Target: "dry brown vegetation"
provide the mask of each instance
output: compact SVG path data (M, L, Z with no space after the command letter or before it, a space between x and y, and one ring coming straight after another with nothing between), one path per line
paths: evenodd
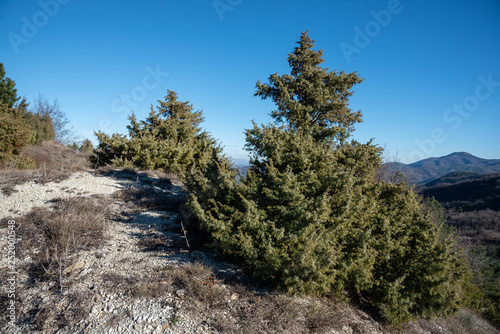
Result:
M58 282L56 288L60 290L64 289L61 278L63 272L72 262L73 255L82 250L99 245L103 238L107 209L102 200L98 203L93 199L85 197L76 197L74 198L53 200L51 208L35 208L22 217L22 223L16 233L23 236L16 247L16 255L19 259L31 257L33 261L27 269L34 285L38 281L50 279ZM0 220L1 227L5 228L10 217Z
M245 333L271 333L275 332L286 333L306 333L310 332L321 333L333 329L341 329L347 322L344 311L339 307L343 302L325 299L300 299L279 294L259 291L247 285L229 281L215 275L213 269L208 265L198 262L193 262L180 266L167 266L154 273L146 279L139 280L128 275L106 274L103 279L106 283L106 288L115 291L119 290L131 298L159 298L171 295L181 298L187 306L180 310L184 315L188 314L197 315L204 313L208 313L213 315L211 327L222 333L234 333L235 331ZM171 322L183 321L182 315L171 319ZM170 305L175 307L174 299L171 299Z
M75 254L84 249L89 249L97 246L102 242L106 223L107 208L102 198L99 202L93 199L84 197L73 197L75 198L53 200L51 208L34 208L22 217L16 233L23 236L16 246L16 257L20 259L32 258L29 262L19 268L20 272L25 272L29 278L26 285L17 286L28 290L39 282L48 282L56 294L71 287L63 284L63 277L67 275L66 269L72 265ZM33 323L36 329L42 330L48 315L54 315L57 327L61 328L81 320L88 314L88 310L91 305L77 292L71 292L65 300L66 309L65 313L59 313L58 308L41 306L41 297L39 302L26 307L31 307L30 311L19 321ZM10 217L0 220L0 227L5 228ZM7 301L7 296L2 292L1 298L2 307ZM4 325L5 317L1 317L2 325ZM22 304L22 300L16 301Z
M89 155L85 153L77 152L51 140L42 143L42 146L28 146L21 154L34 160L36 165L35 169L29 170L20 170L13 166L5 166L0 171L0 178L1 190L4 194L9 195L15 192L14 186L33 180L40 182L61 181L69 177L73 172L87 170L90 168L89 159Z

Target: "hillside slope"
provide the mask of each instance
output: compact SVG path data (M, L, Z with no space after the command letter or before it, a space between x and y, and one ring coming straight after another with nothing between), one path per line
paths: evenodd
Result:
M444 210L445 216L448 224L457 228L461 235L486 245L490 245L500 247L500 173L483 174L469 173L460 173L455 172L417 187L417 191L425 197L433 197L440 203Z
M383 333L390 334L401 333L378 322L375 316L356 304L350 304L330 296L319 298L305 298L286 296L252 284L251 280L239 266L221 261L197 241L197 232L183 210L184 189L178 181L149 173L130 170L112 170L103 172L78 172L62 183L51 182L41 183L31 182L16 186L11 194L0 194L0 199L5 205L0 208L1 233L6 236L6 223L10 218L23 223L18 232L26 243L40 238L35 235L31 236L23 227L36 227L39 222L35 219L40 212L59 210L65 201L72 199L82 202L93 197L109 209L103 224L103 238L96 247L81 250L59 264L62 275L47 276L35 261L35 254L18 259L16 300L18 320L14 328L1 321L0 331L7 333L232 333ZM460 333L500 333L482 319L466 310L449 319L437 319L431 322L421 320L417 323L404 325L402 331L409 334ZM18 248L25 256L30 246L22 241ZM0 297L3 306L10 299L3 293ZM22 199L22 208L15 205L17 199ZM6 240L2 240L0 247L4 250ZM0 267L5 268L7 264L2 262ZM9 274L2 272L2 278Z

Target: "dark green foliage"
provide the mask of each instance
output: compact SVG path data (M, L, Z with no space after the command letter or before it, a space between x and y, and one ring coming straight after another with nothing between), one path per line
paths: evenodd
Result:
M15 157L19 155L24 148L29 145L31 141L33 141L36 135L35 133L27 123L21 121L21 117L16 117L15 111L2 102L0 102L0 163L8 163L18 161Z
M16 158L22 150L22 149L35 140L36 134L31 128L29 122L24 118L26 104L23 100L18 106L14 106L19 99L15 86L15 82L11 79L5 76L6 72L2 63L0 63L0 164L21 162ZM24 165L23 161L20 165Z
M94 151L93 162L98 165L135 166L146 169L159 169L174 173L181 174L195 166L203 166L210 160L214 150L221 151L214 139L211 138L207 132L201 130L199 125L203 120L202 111L193 111L193 107L187 102L181 102L177 100L177 94L170 90L164 101L160 101L155 111L152 107L149 116L143 121L137 121L135 115L130 116L129 137L119 134L107 135L101 132L96 133L99 143Z
M455 239L442 228L442 220L430 205L422 205L421 200L404 181L392 183L377 180L377 172L381 166L381 149L370 142L363 144L349 139L356 123L361 121L361 113L349 110L348 101L352 87L362 81L356 73L332 72L320 67L322 52L312 50L313 42L304 32L298 45L288 58L291 69L291 75L271 75L269 84L257 83L257 96L272 99L279 107L272 114L276 124L255 126L246 131L247 149L251 154L252 165L246 177L237 182L235 168L225 159L212 159L208 166L191 174L186 184L191 192L190 205L202 226L211 236L211 246L221 254L238 261L264 282L289 293L316 295L333 292L342 295L346 291L364 296L389 322L396 324L413 319L417 316L427 317L451 314L474 293L465 256L456 245Z
M302 129L311 133L316 140L337 140L341 142L345 141L353 130L356 123L361 122L361 113L352 111L348 107L348 99L352 95L351 88L363 80L355 73L346 74L342 71L338 72L328 72L328 68L323 69L319 65L323 63L322 51L312 51L313 41L306 34L302 34L299 46L288 56L288 61L292 74L280 76L276 74L270 75L269 84L262 84L258 81L256 96L260 96L264 99L271 98L279 108L270 114L278 122L286 122L292 130Z
M486 318L491 321L496 328L500 330L500 247L489 247L486 251L486 257L488 260L487 265L483 267L484 279L483 286L485 290L486 301L486 305L483 312Z
M76 142L73 142L73 143L66 146L71 149L77 151L75 150L79 150L79 147L77 143Z
M53 139L55 134L50 114L46 112L37 110L32 112L28 110L28 104L25 99L20 100L17 96L17 90L14 88L15 84L13 80L9 78L5 78L5 71L3 66L0 62L0 164L7 164L21 168L29 168L34 166L34 161L28 157L21 155L20 154L24 148L30 145L39 145L45 140Z
M42 114L36 113L34 114L30 113L27 115L30 121L31 129L35 132L35 136L30 144L35 145L41 145L42 142L46 140L51 140L55 137L55 133L53 128L51 116L47 114Z
M78 149L79 151L83 153L87 153L91 154L92 153L94 148L93 147L92 143L89 139L85 139L82 143Z
M498 328L500 328L500 213L500 190L498 186L500 179L500 173L480 174L460 172L454 172L426 184L419 189L423 196L435 196L444 210L447 225L457 230L462 238L474 276L473 282L484 294L484 298L478 297L473 307Z
M17 96L17 89L15 89L15 82L11 79L5 76L6 72L4 68L3 63L0 63L0 101L4 104L9 108L14 107L15 103L21 98Z

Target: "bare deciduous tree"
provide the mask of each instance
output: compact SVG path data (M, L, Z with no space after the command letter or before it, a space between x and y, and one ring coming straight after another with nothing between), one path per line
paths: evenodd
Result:
M45 98L41 94L34 100L32 112L35 114L45 115L49 115L52 120L53 127L55 132L54 140L62 144L66 145L74 141L74 130L72 126L70 126L70 122L66 115L60 108L59 103L57 99L52 102Z

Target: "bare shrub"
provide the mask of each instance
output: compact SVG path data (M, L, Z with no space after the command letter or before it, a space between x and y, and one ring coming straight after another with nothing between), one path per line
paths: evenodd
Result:
M164 237L161 236L156 234L150 234L152 235L147 235L143 237L139 240L139 246L144 247L144 251L156 251L165 248L167 245Z
M16 192L15 186L24 183L33 178L33 171L25 170L21 170L12 168L0 169L0 184L2 185L0 189L4 195L9 196Z
M16 256L21 257L32 256L33 262L30 271L31 276L35 282L39 280L54 279L59 282L59 289L63 288L62 281L64 269L71 264L72 256L80 250L96 246L102 241L107 209L103 203L98 204L92 199L84 197L69 198L53 201L52 209L42 208L35 208L18 220L24 222L19 225L18 235L23 236L17 247ZM5 225L9 218L4 218L1 225Z
M40 94L34 101L32 112L35 114L47 115L50 116L54 132L54 140L60 143L65 144L69 144L74 138L74 131L66 115L60 108L58 100L51 102Z

